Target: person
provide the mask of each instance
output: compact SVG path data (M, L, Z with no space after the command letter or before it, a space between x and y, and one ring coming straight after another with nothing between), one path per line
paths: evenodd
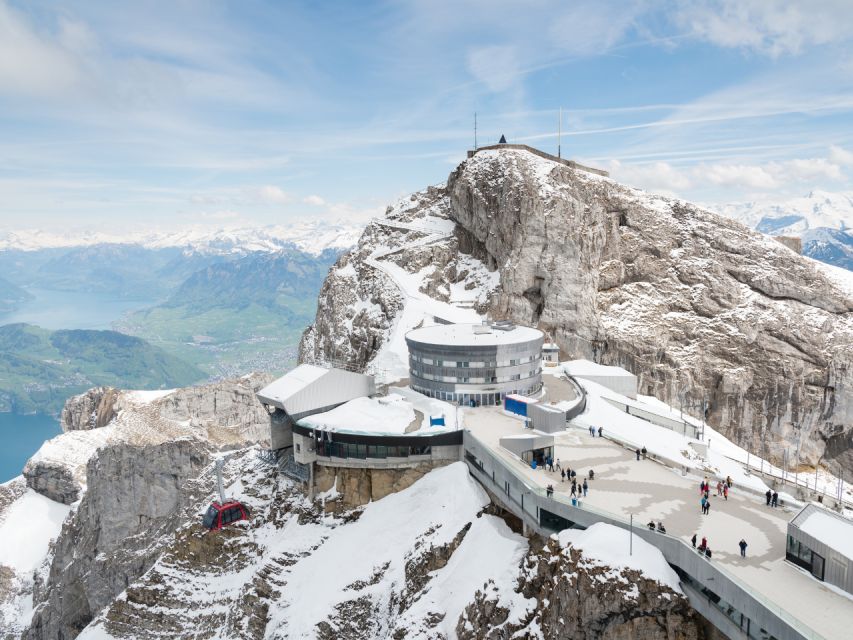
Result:
M691 539L691 542L694 549L696 548L697 540L697 535L698 534L694 533Z
M589 473L589 477L590 481L594 480L594 470L590 469Z
M566 473L565 470L561 470L561 482L565 482L566 477Z
M598 437L603 437L603 429L604 428L600 427L598 429Z
M573 469L571 472L571 477L573 482L575 481L576 475L577 475L575 470Z
M777 491L774 490L772 497L771 506L775 508L776 507L778 506L778 500L779 496Z
M770 489L768 489L765 494L766 500L766 506L770 506L772 497L772 493Z
M700 495L704 495L704 494L706 490L706 484L704 480L700 483Z
M705 515L708 515L710 510L711 502L709 499L707 499L705 505Z
M729 488L727 484L726 483L723 487L723 495L725 500L727 501L728 497Z
M718 481L716 488L718 497L722 496L722 494L723 486L721 481Z
M733 484L733 482L731 476L729 476L731 475L727 476L726 483L729 489L730 488L731 488Z
M549 455L546 459L546 463L548 471L552 471L554 470L553 465L553 461L552 459Z
M587 495L588 489L588 485L586 479L584 479L582 487L583 491L583 496L586 497Z
M712 553L710 548L706 546L704 554L706 559L710 561L712 556Z
M666 530L662 522L658 522L657 527L657 531L661 533L666 533Z
M635 452L636 454L636 460L639 461L640 459L640 454L641 456L640 450L638 447Z
M707 539L704 535L701 541L700 549L705 550L703 549L707 548Z
M553 494L553 486L549 484L546 489L546 494L548 498L551 498Z
M645 446L643 446L641 450L642 456L642 457L645 461L647 454L647 450Z
M561 460L557 459L556 464L556 469L558 472L561 471L561 466L560 461Z
M746 557L746 549L748 545L745 540L746 539L741 539L739 543L740 550L741 554L741 557Z
M702 496L700 500L700 505L702 514L704 515L705 511L705 508L706 500L704 496Z
M654 531L656 527L655 522L652 520L650 520L647 526L649 530Z
M594 428L591 424L589 427L589 431L591 436L594 437Z
M572 497L576 497L577 493L577 485L573 483L571 486L571 495Z

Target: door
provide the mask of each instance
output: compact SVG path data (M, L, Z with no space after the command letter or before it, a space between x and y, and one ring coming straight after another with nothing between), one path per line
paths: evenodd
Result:
M813 551L812 554L812 565L811 572L814 577L822 581L824 580L824 566L825 562L823 557Z

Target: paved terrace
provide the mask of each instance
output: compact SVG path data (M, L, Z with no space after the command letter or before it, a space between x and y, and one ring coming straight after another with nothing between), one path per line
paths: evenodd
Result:
M572 428L555 436L555 457L563 466L575 469L581 479L593 468L595 477L585 504L627 519L633 514L634 524L642 529L650 519L663 522L668 533L689 542L691 535L706 536L713 553L713 563L718 563L748 586L790 613L827 639L853 638L853 600L837 593L785 561L786 525L794 513L765 506L763 497L733 488L727 501L712 491L710 515L701 515L699 489L700 477L687 475L651 460L637 461L634 453L605 438L592 437L582 428ZM526 433L521 420L508 416L495 406L464 410L465 426L498 456L532 484L544 487L551 483L557 493L569 498L570 484L561 482L559 474L531 468L498 445L500 436ZM738 544L742 537L748 542L747 557L741 559Z

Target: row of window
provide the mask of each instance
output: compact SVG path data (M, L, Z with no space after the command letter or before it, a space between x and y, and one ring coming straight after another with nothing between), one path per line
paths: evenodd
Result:
M318 442L316 448L317 455L324 457L351 458L365 459L370 458L406 458L412 456L427 456L431 454L431 446L393 446L327 442Z
M477 406L500 405L505 394L517 394L526 395L537 392L541 389L541 385L535 388L520 389L516 389L502 393L456 393L432 390L433 389L423 388L412 385L412 388L420 393L429 397L461 405L470 406L472 403Z
M511 366L516 366L538 360L539 356L530 355L523 357L502 361L455 361L429 358L416 353L411 355L411 360L420 363L442 367L469 368L489 368Z
M513 374L509 376L474 377L460 376L440 376L417 369L413 369L412 373L417 376L427 380L434 380L439 382L454 383L484 384L489 383L501 383L522 380L522 374ZM541 372L541 369L537 369L526 372L525 378L530 378Z
M786 559L802 567L811 572L813 576L820 580L824 580L825 558L811 549L803 542L789 535L786 548Z

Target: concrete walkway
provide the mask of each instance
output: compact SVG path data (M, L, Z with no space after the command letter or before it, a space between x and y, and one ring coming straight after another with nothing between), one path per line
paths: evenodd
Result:
M635 526L644 527L649 520L663 521L668 533L688 541L695 532L699 541L705 536L713 553L713 562L718 563L762 595L828 638L853 638L853 600L837 593L785 561L786 525L795 513L766 507L763 499L748 492L740 493L735 485L727 500L716 496L716 488L712 487L710 515L702 515L700 507L699 477L689 476L650 460L637 461L634 453L604 438L592 437L580 428L555 435L555 457L563 466L575 469L581 482L591 468L595 473L585 504L628 519L632 514ZM465 426L529 480L542 487L553 484L555 491L570 495L570 482L561 482L559 473L532 469L498 445L502 435L526 433L520 420L508 416L498 409L489 407L465 411ZM738 543L742 537L748 542L747 557L741 559Z

